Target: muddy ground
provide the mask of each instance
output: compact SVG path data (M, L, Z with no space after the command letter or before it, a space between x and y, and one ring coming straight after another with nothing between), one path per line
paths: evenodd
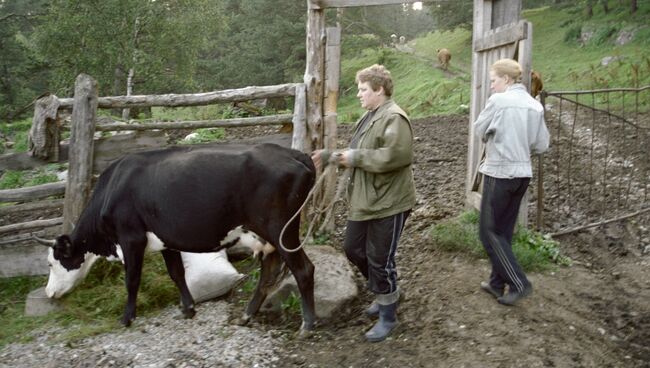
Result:
M362 335L374 324L362 314L372 297L365 293L338 312L334 319L320 321L314 336L304 341L291 338L301 322L298 314L277 318L257 317L250 328L273 337L274 350L259 353L273 355L273 359L261 360L256 366L297 367L625 367L650 367L650 249L648 235L650 214L560 237L562 253L572 258L574 265L547 272L528 274L534 286L534 294L515 307L504 307L479 289L479 282L488 278L490 267L487 260L440 250L429 240L428 233L433 225L453 218L465 210L464 194L466 170L468 116L460 115L414 120L416 157L414 167L419 202L407 223L397 256L399 282L406 295L398 311L400 324L393 336L381 343L367 343ZM121 355L95 352L100 343L91 338L73 351L57 348L61 359L40 362L45 366L56 366L58 362L70 366L135 366L138 342L117 330L109 339L124 340L130 351ZM197 352L191 360L181 358L159 366L213 366L218 357L208 359ZM20 354L37 355L42 343L15 347L6 357L20 363ZM331 245L340 249L345 220L343 209L339 209ZM241 311L243 296L235 293L226 300L232 313L230 325ZM350 128L340 127L341 147L347 143ZM230 348L245 351L248 344L255 351L255 340ZM240 138L251 133L230 130L229 138ZM236 363L222 361L223 366L252 366L240 360ZM175 343L167 341L162 351L180 349ZM187 336L200 335L198 327L188 327ZM144 319L141 326L159 326L161 322L150 322ZM182 327L175 327L180 338L185 340ZM359 287L365 289L363 280L358 276ZM41 352L43 360L54 354ZM213 308L209 302L199 308ZM200 340L210 340L202 334Z
M407 223L397 257L400 284L407 296L399 308L400 325L392 337L381 343L366 343L363 334L374 323L361 314L372 298L366 294L343 310L332 320L322 322L314 339L288 342L290 365L316 367L650 367L650 253L647 248L647 229L650 219L648 215L558 238L562 253L573 259L573 265L548 272L529 274L534 287L533 295L514 308L503 306L478 288L480 281L488 279L490 268L487 260L439 250L428 238L430 226L454 217L464 211L468 118L464 115L423 119L414 121L416 158L414 168L419 202ZM340 236L345 218L341 215L337 221L339 234L333 245L340 248ZM348 130L340 129L343 142Z

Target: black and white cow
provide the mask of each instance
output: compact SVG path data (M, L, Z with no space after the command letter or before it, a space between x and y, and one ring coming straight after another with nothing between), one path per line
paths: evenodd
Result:
M50 273L46 290L48 296L57 298L70 291L87 273L96 257L120 257L124 261L128 299L121 322L127 327L136 317L136 298L140 282L145 250L161 250L170 276L180 290L183 314L190 319L195 313L193 300L186 284L180 251L191 252L212 252L236 243L232 229L242 225L275 246L278 251L263 250L260 280L243 317L245 323L257 311L278 278L283 261L295 277L302 297L303 322L301 330L312 330L315 321L313 265L303 250L288 252L278 246L283 228L305 201L315 181L315 169L309 156L298 151L267 143L258 145L183 146L126 155L112 164L101 174L93 193L71 234L49 241L49 255ZM299 247L299 215L284 231L282 242L287 250Z

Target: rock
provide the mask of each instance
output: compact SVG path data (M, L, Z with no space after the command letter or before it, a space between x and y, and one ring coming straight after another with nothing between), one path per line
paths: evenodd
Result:
M60 309L61 307L59 300L50 298L46 295L44 286L33 291L28 294L25 306L25 316L42 316L47 314L52 311Z
M304 249L315 267L315 285L314 289L316 314L320 318L330 318L334 312L348 301L358 296L358 290L352 269L344 254L330 246L309 246ZM289 273L280 283L276 290L270 293L262 307L261 311L280 311L282 303L292 292L296 295L300 295L294 277Z
M622 30L623 31L620 31L615 41L616 46L617 45L624 45L628 43L632 40L634 36L634 32Z

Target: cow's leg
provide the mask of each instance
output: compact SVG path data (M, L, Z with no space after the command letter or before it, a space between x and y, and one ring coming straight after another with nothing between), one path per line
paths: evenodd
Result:
M121 322L126 327L130 326L136 316L136 305L137 295L141 279L145 248L147 243L146 237L143 233L141 238L119 239L119 242L126 251L124 253L124 261L126 274L125 277L125 282L128 294L126 307Z
M249 303L244 314L239 322L242 325L247 323L250 319L259 309L266 298L269 292L277 283L279 274L281 273L282 260L278 252L273 252L265 256L260 255L261 259L261 267L260 276L254 294Z
M313 330L315 321L314 282L314 273L315 267L302 249L296 252L288 253L283 252L283 256L288 267L296 280L301 296L301 302L303 322L301 328L300 335L307 335L309 330ZM283 244L288 249L295 249L300 245L299 234L299 221L295 221L288 226L283 238Z
M301 301L303 322L301 328L301 335L308 331L313 330L316 316L315 315L314 288L314 273L315 267L302 249L297 252L286 254L286 262L297 283L301 296Z
M194 302L186 283L185 274L185 270L180 252L167 249L161 251L169 274L171 278L175 283L181 295L182 311L185 318L193 318L196 313L194 307Z

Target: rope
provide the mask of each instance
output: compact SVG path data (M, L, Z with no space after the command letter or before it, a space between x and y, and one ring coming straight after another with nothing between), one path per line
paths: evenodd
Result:
M279 243L281 249L288 253L293 253L299 251L305 245L311 234L315 221L311 221L306 234L301 243L297 248L291 249L286 248L283 243L282 239L285 231L289 224L295 220L296 216L298 216L304 208L317 189L319 188L323 181L328 175L330 171L336 168L336 165L330 164L325 168L305 199L305 200L301 206L289 220L284 226L280 234Z

